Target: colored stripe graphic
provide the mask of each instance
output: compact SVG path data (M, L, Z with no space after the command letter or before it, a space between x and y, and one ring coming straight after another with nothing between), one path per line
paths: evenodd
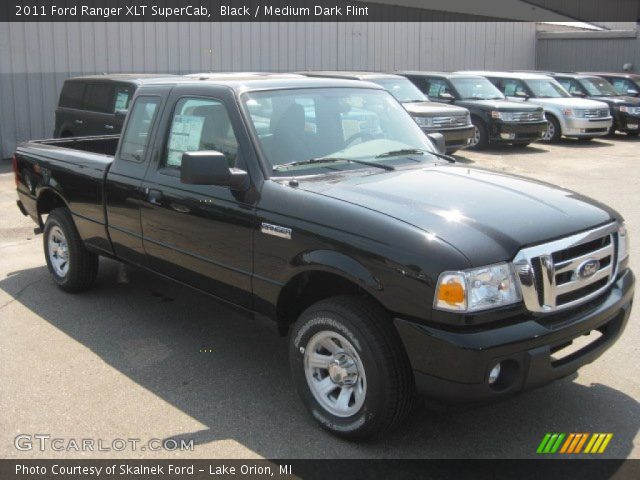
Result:
M602 454L608 446L613 436L613 433L571 433L567 434L550 432L545 434L536 451L539 454L553 454L557 453L564 454L578 454L582 453L593 454Z

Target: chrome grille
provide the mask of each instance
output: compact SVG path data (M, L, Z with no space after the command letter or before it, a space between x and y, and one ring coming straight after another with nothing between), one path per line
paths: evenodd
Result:
M512 113L512 120L520 122L531 121L538 121L543 120L543 111L525 112L516 112L518 111Z
M617 224L612 224L545 244L523 249L516 256L513 263L527 309L533 312L550 312L572 307L587 301L605 290L614 281L616 265Z
M608 117L609 115L609 109L605 108L601 108L603 109L583 109L582 112L582 116L586 118L601 118Z
M433 117L433 123L434 127L451 127L464 126L468 124L467 115L460 115L458 116L447 116Z

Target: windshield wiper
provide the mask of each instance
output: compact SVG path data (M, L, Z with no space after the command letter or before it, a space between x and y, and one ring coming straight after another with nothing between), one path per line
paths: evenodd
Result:
M429 154L445 160L451 163L455 163L456 161L454 158L448 155L430 151L418 149L400 149L383 153L376 156L376 158L383 158L396 156L409 155L420 155Z
M296 166L316 164L326 163L345 162L354 163L382 169L389 171L396 170L393 166L378 163L352 159L336 157L321 157L298 161L297 161L276 165L272 168L275 172L289 167Z

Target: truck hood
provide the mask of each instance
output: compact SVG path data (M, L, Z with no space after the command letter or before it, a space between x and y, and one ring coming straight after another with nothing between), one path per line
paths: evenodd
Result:
M448 115L454 115L452 114L463 115L468 111L464 108L452 105L446 105L435 102L412 102L410 103L403 103L403 107L413 116L425 116Z
M376 211L414 226L448 243L465 255L474 267L512 259L522 247L551 240L607 223L620 216L614 210L582 195L547 184L519 177L453 165L432 165L421 168L414 168L354 177L346 174L337 178L300 181L299 188Z
M532 103L544 106L546 105L563 107L564 108L582 108L586 109L609 108L608 104L601 101L572 97L552 98L540 98L536 97L529 100Z
M480 108L487 111L495 110L504 111L535 111L540 108L536 105L529 105L522 102L517 102L505 100L460 100L456 102L456 104L465 107L473 107Z

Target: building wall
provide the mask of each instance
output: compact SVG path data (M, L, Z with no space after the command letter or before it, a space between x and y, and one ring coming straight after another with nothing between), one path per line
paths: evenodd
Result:
M538 38L536 61L537 68L542 70L569 71L606 71L619 72L623 70L623 64L632 63L634 72L640 72L640 38L629 38L566 38L548 39Z
M201 71L290 71L308 69L355 69L372 70L419 69L449 70L462 69L529 69L535 67L535 24L511 22L476 22L294 23L65 23L0 23L0 159L10 156L18 143L24 140L51 136L53 130L55 105L64 79L71 76L109 72L146 72L189 73Z

